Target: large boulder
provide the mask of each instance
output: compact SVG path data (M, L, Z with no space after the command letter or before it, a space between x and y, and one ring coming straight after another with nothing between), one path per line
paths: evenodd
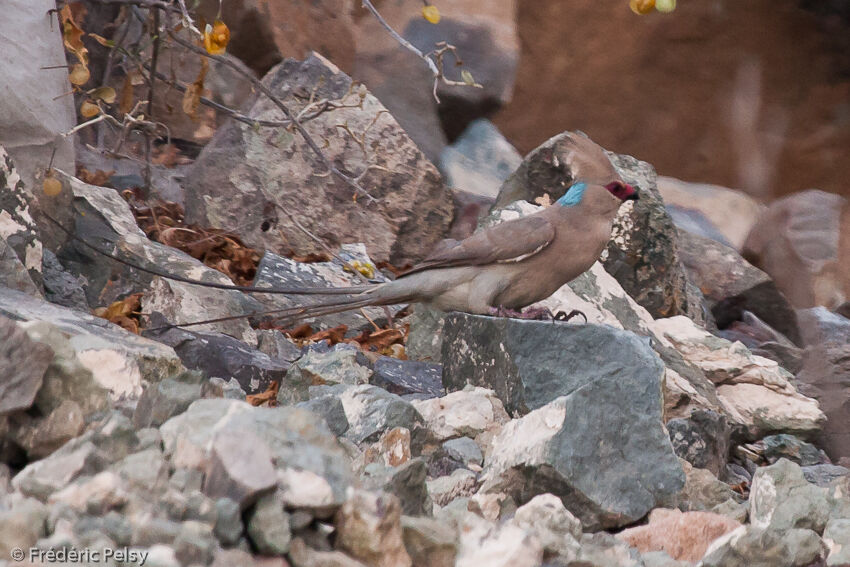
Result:
M683 181L672 177L658 176L658 188L668 212L679 229L700 236L707 237L736 250L740 251L751 228L765 207L744 192L716 185Z
M4 285L30 293L38 293L36 284L41 282L43 248L38 229L33 218L36 208L33 204L33 199L13 162L12 158L2 144L2 135L0 135L0 220L0 245L2 249Z
M97 385L108 390L113 398L136 397L141 394L143 382L158 382L183 370L183 365L172 348L129 332L101 318L46 302L17 291L0 288L0 314L21 321L33 322L33 328L48 336L57 333L69 346L72 358L92 374Z
M67 188L58 195L49 197L41 192L43 175L49 164L56 168L72 172L75 162L74 137L63 135L77 123L73 97L65 96L72 89L64 66L65 58L61 34L56 32L56 18L45 16L57 7L52 0L11 1L4 6L5 14L0 26L0 37L4 38L4 57L0 64L0 76L4 77L3 95L0 99L0 146L5 146L5 150L0 150L0 170L6 169L10 157L15 162L19 176L15 182L7 186L39 197L38 207L48 211L54 217L66 222L71 218L70 204L71 198ZM34 215L27 218L29 223L36 221L42 238L52 250L65 239L65 235L48 222ZM6 190L8 179L4 182L0 179L4 202L11 196ZM21 257L27 267L40 271L40 267Z
M690 278L703 294L718 326L722 329L741 319L744 310L751 312L795 343L800 344L800 335L794 309L769 276L743 259L735 250L714 240L679 230L679 246L680 256Z
M751 231L744 245L743 254L751 263L767 272L796 308L805 308L821 305L833 309L850 299L850 269L845 259L850 257L850 201L839 195L811 189L777 200L767 208Z
M677 250L677 232L656 187L657 174L651 165L631 157L609 153L609 158L622 178L637 188L641 200L621 206L615 222L611 240L602 255L601 260L607 271L613 275L627 292L654 317L667 317L682 314L687 315L699 322L705 322L700 292L688 281ZM518 169L502 185L494 207L502 208L519 199L534 202L545 195L552 201L557 200L574 181L574 173L569 170L568 147L563 141L572 133L567 132L552 137L527 155Z
M391 260L398 265L423 257L443 237L451 221L452 201L438 174L379 101L364 89L354 89L350 78L321 56L314 54L303 61L288 60L273 68L262 81L297 115L312 97L344 101L347 107L327 110L302 123L314 140L318 140L327 159L354 176L362 176L361 183L377 201L372 203L334 175L328 175L324 165L297 132L275 132L233 121L219 129L210 143L204 148L185 180L187 221L232 230L250 245L284 254L292 250L301 254L323 250L307 232L314 234L331 246L353 241L365 243L371 257L378 261ZM262 96L246 112L257 120L282 120L283 114L271 101ZM298 212L297 222L285 212L289 210Z

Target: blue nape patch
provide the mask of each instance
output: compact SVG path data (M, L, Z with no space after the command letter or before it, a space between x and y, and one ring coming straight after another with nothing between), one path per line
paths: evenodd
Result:
M572 185L563 196L556 201L556 203L562 206L574 206L580 203L587 188L587 183L579 182Z

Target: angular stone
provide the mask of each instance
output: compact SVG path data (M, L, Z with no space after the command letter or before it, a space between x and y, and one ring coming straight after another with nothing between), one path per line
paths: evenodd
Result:
M383 355L376 361L373 368L374 372L370 380L371 383L388 391L402 396L407 395L420 395L424 397L432 398L441 396L444 392L442 385L442 367L438 364L405 360L401 360Z
M311 389L311 396L315 395L320 396L330 394L338 396L342 404L350 426L344 436L355 443L372 442L377 441L383 433L396 427L402 427L412 431L423 423L422 417L412 404L378 387L367 384L356 386L342 384L335 386L315 387Z
M591 531L633 523L642 517L660 501L678 493L684 485L685 477L661 424L660 371L654 379L649 373L639 380L629 381L620 374L603 372L590 382L578 386L570 393L504 426L493 442L493 448L486 462L484 492L507 492L519 503L526 502L538 494L549 492L560 496L568 509L581 520L584 529ZM586 460L585 455L593 455L593 460Z
M550 554L565 555L575 552L579 545L578 541L582 534L582 526L578 519L569 512L557 496L550 494L541 494L533 498L526 504L518 508L512 522L518 526L535 535L542 545L545 552Z
M0 242L6 267L13 267L16 273L4 272L3 278L7 278L8 283L17 283L17 286L9 286L32 295L40 296L43 245L41 236L42 230L33 219L35 211L45 206L53 215L68 218L59 202L66 206L68 198L64 195L43 202L33 200L35 171L21 172L16 168L10 153L4 146L0 144ZM18 148L16 159L29 161L34 148L27 142L26 147ZM53 245L65 238L56 238L56 229L52 227L44 231L51 239ZM5 145L9 143L8 133L0 131L0 137ZM34 100L29 100L26 107L31 110ZM16 107L7 105L4 108L14 112ZM29 17L34 18L37 7ZM68 145L66 140L62 145ZM73 166L73 157L70 162Z
M451 526L432 518L402 516L401 521L405 548L410 556L414 565L418 567L454 567L457 553L458 539L457 531Z
M805 478L808 482L821 487L826 487L830 485L833 480L845 477L850 478L850 468L828 464L819 464L817 465L801 467Z
M799 465L804 466L818 465L823 461L820 452L815 446L810 443L805 442L795 436L786 434L770 435L762 439L764 446L764 457L772 464L776 462L781 458L786 458Z
M138 428L157 427L172 417L185 411L191 403L201 397L202 386L198 384L191 384L172 379L167 379L158 383L149 385L143 392L136 406L133 417L134 426Z
M500 525L490 522L471 513L466 513L460 528L460 543L455 567L479 567L485 565L489 567L537 567L541 565L543 557L543 546L537 538L525 530L510 523Z
M291 534L289 526L289 515L284 510L284 503L280 495L273 493L262 497L258 500L248 521L247 532L256 549L262 554L271 555L279 555L287 553L291 539Z
M276 329L268 330L257 330L258 343L257 349L266 354L273 359L281 360L292 363L302 356L301 348L288 338L280 331Z
M819 533L823 531L830 512L830 504L827 490L808 483L799 466L784 458L772 465L759 468L754 475L750 490L750 519L754 527L779 529L800 528L811 529Z
M54 353L50 347L32 340L24 330L20 329L16 323L10 319L0 316L0 388L0 416L6 415L17 410L26 410L32 405L41 386L44 374L54 357Z
M449 475L440 477L427 481L428 491L434 503L440 506L446 506L456 499L471 496L475 491L478 485L477 475L470 470L462 469L456 469Z
M451 458L455 459L464 466L471 464L478 465L483 465L483 455L479 446L476 442L468 437L461 437L459 438L451 439L443 443L442 448L447 454Z
M683 513L677 510L668 510L660 508L650 512L648 525L630 528L621 532L616 536L643 553L654 551L665 551L676 560L697 561L703 557L710 544L718 538L740 527L740 523L720 515L704 512L689 512Z
M171 348L129 332L103 319L42 301L16 291L0 288L0 314L23 321L50 323L37 331L42 337L48 334L47 328L54 328L65 335L62 340L67 341L82 366L89 370L100 387L108 389L113 398L138 396L142 390L142 380L156 382L179 372L183 367L180 360Z
M339 344L324 352L316 350L310 350L289 368L286 377L286 384L304 384L311 386L341 384L355 385L368 383L373 371L360 363L361 359L359 349L346 344Z
M156 447L131 454L112 466L111 470L117 474L130 490L136 490L150 494L164 487L168 478L169 466L160 449Z
M338 437L343 436L350 426L342 403L338 397L333 395L324 395L296 404L296 407L304 409L313 413L324 419L331 432Z
M830 341L807 347L804 356L804 365L798 376L801 391L818 400L827 419L822 432L817 435L816 440L818 445L823 448L832 459L850 458L850 429L847 425L850 421L850 391L848 387L848 376L850 376L850 338L842 344Z
M814 531L806 529L795 529L781 530L745 525L718 539L711 545L699 565L703 567L737 567L743 565L750 567L774 567L780 565L784 567L808 567L821 564L826 554L825 545Z
M495 198L499 188L506 178L517 169L522 162L522 157L517 151L490 121L482 118L472 121L455 142L443 150L440 156L439 167L450 187L484 197Z
M4 502L4 506L0 507L0 546L4 551L16 548L27 549L35 545L38 540L45 535L48 510L41 502L32 498L19 498L8 502Z
M826 564L828 567L845 565L850 564L850 519L833 519L828 522L823 533L823 540L828 550L828 555Z
M34 418L26 414L18 414L10 419L10 438L14 438L15 442L26 451L29 460L39 459L47 456L81 433L84 429L86 416L78 403L72 400L66 399L47 415L41 418Z
M790 303L767 274L751 265L733 249L713 240L679 231L679 252L690 279L700 288L719 327L725 329L734 321L740 320L744 309L751 312L798 345L801 341L796 315Z
M128 501L128 494L125 489L123 480L116 474L110 471L103 471L89 478L79 478L61 490L50 495L47 502L51 505L66 505L79 512L84 512L95 515L102 515L109 511L120 507Z
M337 539L335 545L358 560L375 567L410 567L412 563L403 543L401 520L401 504L395 496L379 493L372 493L361 490L352 489L336 516Z
M186 180L186 220L208 226L237 227L237 233L250 245L285 254L290 247L300 254L322 250L292 220L277 209L277 204L287 209L297 202L299 223L333 247L342 242L364 242L371 256L378 261L391 260L398 265L424 256L445 233L450 221L451 201L436 172L376 98L365 91L361 106L323 113L303 125L316 140L329 139L330 146L323 151L332 163L345 163L345 170L357 175L378 155L380 168L369 171L361 182L380 203L372 207L364 206L364 196L352 200L353 189L333 176L323 176L325 168L299 136L286 134L282 140L272 140L250 126L234 121L222 127L200 154ZM303 108L300 92L314 92L320 98L360 100L359 93L350 93L351 79L322 57L314 54L302 62L289 59L272 69L263 80L296 114ZM263 96L247 112L255 118L277 120L284 118L276 107ZM365 133L364 147L336 125L346 122L351 131ZM305 187L314 198L303 200Z
M711 238L736 250L741 249L749 231L765 207L745 192L716 185L686 182L672 177L658 176L658 188L668 212L679 229L701 236Z
M23 494L44 500L53 493L63 488L80 475L91 473L99 469L105 459L99 452L96 446L89 441L72 450L61 450L44 459L29 464L12 479L12 486Z
M850 251L848 238L850 201L839 195L809 188L776 200L764 211L750 232L743 248L743 254L746 259L769 274L794 307L805 308L823 305L830 309L836 308L850 297L850 274L842 263Z
M362 563L339 551L318 551L311 548L306 545L303 539L296 537L291 541L290 548L289 557L295 567L367 567Z
M414 406L424 418L426 426L436 439L443 440L466 436L474 437L484 432L494 430L510 420L502 403L493 390L479 387L469 387L459 391L450 393L440 398L412 401Z
M214 528L214 532L217 538L226 546L235 545L242 535L243 529L240 506L234 501L227 498L220 498L215 502L216 514L216 522Z
M681 460L686 477L685 485L675 499L677 507L683 511L712 511L719 507L724 507L730 500L734 503L735 494L727 483L720 481L716 476L706 469L695 468L686 461Z
M268 408L251 406L245 402L227 399L202 399L193 403L187 411L171 419L160 427L165 451L175 466L201 469L209 458L209 448L215 431L250 432L262 439L268 447L286 497L287 491L291 493L289 505L297 508L302 503L308 505L332 507L342 502L347 488L352 480L344 451L320 417L301 409L289 407ZM321 486L321 498L312 490L315 483Z
M197 332L173 328L163 332L148 331L144 334L172 347L186 367L200 371L207 377L216 377L227 379L235 378L242 389L249 393L257 393L265 391L274 380L285 386L284 380L289 364L283 361L274 359L233 337L219 333Z
M8 245L4 239L0 235L0 286L23 292L38 298L42 297L40 289L34 282L26 268L21 262L13 249Z
M183 565L194 564L208 564L212 559L217 543L213 534L211 527L203 523L194 521L186 521L181 524L180 530L173 542L176 557Z
M427 467L422 459L417 458L395 467L391 466L371 465L367 466L365 475L362 479L364 487L371 490L380 490L394 495L398 498L402 508L402 513L407 516L423 516L432 514L432 504L426 483Z
M660 386L663 365L646 342L634 334L597 325L573 325L453 313L447 318L444 333L444 385L451 391L458 390L469 384L493 389L508 411L523 414L543 406L560 396L567 395L603 377L616 375L621 385L624 381L641 383L640 389L646 391L646 384L654 382Z
M674 450L678 456L686 460L696 467L710 470L715 476L719 476L724 469L728 459L731 430L724 416L709 410L698 410L691 413L689 418L670 419L666 425Z
M237 502L243 510L248 507L261 495L273 489L277 481L269 449L261 439L249 432L234 432L222 431L217 433L212 443L210 460L206 470L203 490L205 494L213 498L225 497Z

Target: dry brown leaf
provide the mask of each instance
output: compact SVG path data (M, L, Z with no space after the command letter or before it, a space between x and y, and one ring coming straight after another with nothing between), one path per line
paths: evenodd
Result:
M107 186L111 177L115 174L115 170L104 171L99 169L92 172L81 166L76 169L76 177L88 184L98 186Z
M94 314L98 317L102 318L119 325L131 332L139 334L139 324L138 317L141 306L141 301L142 293L135 293L128 296L121 300L114 302L108 306L95 309Z
M266 391L261 393L247 396L246 400L251 406L272 405L276 405L276 400L279 388L279 383L276 381L272 381Z
M201 67L195 81L187 87L182 100L182 110L193 120L197 120L197 111L200 104L200 99L204 92L204 85L205 77L207 73L209 64L205 57L201 57Z
M303 255L291 255L290 258L294 261L302 263L311 263L326 262L331 261L332 258L331 255L326 252L313 252Z
M134 92L132 80L132 75L129 74L125 76L120 95L119 109L122 114L127 114L133 109Z
M86 34L81 28L78 22L82 20L85 9L81 2L75 2L70 4L66 4L59 12L59 16L62 27L63 41L65 48L76 56L82 65L87 67L88 59L88 51L83 44L81 37Z
M318 342L324 340L328 340L330 347L341 342L342 342L348 330L347 326L343 324L333 328L318 332L306 337L306 340L312 342Z

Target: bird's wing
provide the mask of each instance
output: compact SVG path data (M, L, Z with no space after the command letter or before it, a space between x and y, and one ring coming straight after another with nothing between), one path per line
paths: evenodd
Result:
M483 265L497 263L517 262L536 254L548 246L555 237L555 230L550 220L538 214L504 222L479 232L461 241L451 239L442 241L425 260L408 271L404 275L434 268Z
M599 182L605 184L619 177L603 148L584 135L572 132L563 138L562 155L566 160L573 178Z

